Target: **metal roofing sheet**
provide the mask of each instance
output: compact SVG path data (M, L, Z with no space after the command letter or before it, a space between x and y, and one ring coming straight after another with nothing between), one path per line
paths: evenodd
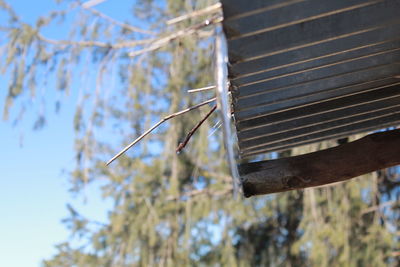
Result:
M224 30L227 37L229 61L229 75L233 100L234 115L241 155L245 157L272 151L278 151L302 145L396 125L400 123L400 0L382 0L378 1L358 0L254 0L250 1L234 0L222 0L224 15Z

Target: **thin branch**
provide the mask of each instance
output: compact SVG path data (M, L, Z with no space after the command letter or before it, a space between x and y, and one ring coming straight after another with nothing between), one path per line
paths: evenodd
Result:
M189 191L186 192L179 196L170 196L165 199L168 201L177 200L183 197L189 197L191 198L197 196L207 194L205 195L212 196L212 197L225 195L231 192L232 192L233 188L231 185L227 185L227 186L225 189L217 191L213 191L208 188L200 189L196 189Z
M82 7L83 8L88 11L95 15L108 21L111 23L121 27L121 28L129 30L133 32L137 32L150 35L156 35L156 33L151 31L142 29L125 23L118 21L111 17L110 17L103 13L95 9L94 9L90 6L85 6L85 4L83 4Z
M195 17L212 13L216 12L221 10L221 2L220 4L219 2L215 4L207 7L203 9L197 10L194 11L172 19L167 21L166 24L169 25L177 23L187 19Z
M122 150L111 159L108 161L106 165L108 165L123 154L124 153L130 148L141 140L159 126L166 121L177 116L184 114L195 109L199 108L216 100L216 98L213 98L208 100L178 112L169 115L165 117L158 122L140 136Z
M62 40L58 40L50 39L45 37L39 33L35 34L38 38L38 39L44 42L55 45L59 45L87 47L99 47L115 49L130 48L134 47L134 46L146 44L152 42L154 39L137 40L133 41L118 43L114 44L101 42L97 41L76 41Z
M386 201L388 202L381 203L381 204L369 207L362 211L361 210L361 215L363 215L380 209L385 207L394 205L400 203L397 201Z
M200 171L199 171L202 176L204 176L212 178L226 182L231 183L232 181L232 177L229 175L223 173L212 171L206 169L200 168Z
M129 53L129 56L134 57L142 54L145 53L157 50L168 44L174 40L175 40L184 36L192 34L198 31L198 30L207 26L221 22L223 19L220 15L209 20L206 20L203 22L170 34L170 35L160 38L147 48L142 49L137 51L133 51Z
M208 86L194 89L190 89L186 92L190 93L194 93L198 92L211 90L216 88L216 85L210 85L212 86ZM228 81L227 85L228 87L230 86L230 82ZM231 93L231 91L228 91L229 96Z
M151 215L152 215L154 220L157 221L159 221L159 217L156 210L154 208L149 199L150 198L143 198L146 205L150 211Z
M209 117L216 109L217 107L217 105L213 105L215 106L208 112L204 118L197 123L198 124L194 126L187 135L184 141L179 144L176 150L176 153L178 153L178 155L187 144L192 136L197 130Z
M198 92L205 91L213 89L214 89L217 87L214 85L210 86L208 86L200 88L194 89L192 89L188 90L188 93L193 93Z
M95 6L101 3L107 1L105 0L90 0L82 4L82 7L86 8L90 8Z
M12 27L8 27L0 26L0 31L4 31L5 32L10 31L16 28Z

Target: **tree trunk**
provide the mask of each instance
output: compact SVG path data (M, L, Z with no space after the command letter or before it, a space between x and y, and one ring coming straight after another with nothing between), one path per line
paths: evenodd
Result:
M287 191L291 190L323 185L346 180L374 171L400 164L400 129L371 134L353 142L345 144L332 148L298 156L258 162L242 164L239 167L245 197Z

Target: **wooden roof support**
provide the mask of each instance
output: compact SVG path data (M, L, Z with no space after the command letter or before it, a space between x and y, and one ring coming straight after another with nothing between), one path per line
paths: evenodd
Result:
M242 180L243 192L245 197L286 191L324 185L347 180L371 172L400 164L400 129L376 133L364 137L358 140L332 148L298 156L258 162L242 164L238 167Z

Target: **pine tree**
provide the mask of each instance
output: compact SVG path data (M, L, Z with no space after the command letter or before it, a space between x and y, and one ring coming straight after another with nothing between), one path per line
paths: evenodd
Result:
M75 83L81 88L74 118L76 165L71 174L72 191L79 194L86 187L101 184L104 197L112 200L114 204L106 224L98 224L69 206L70 216L64 221L73 234L72 239L59 244L55 256L44 261L44 266L387 266L394 266L398 263L399 197L397 170L393 169L378 172L343 184L245 199L234 200L231 195L232 187L219 130L215 131L219 118L214 114L200 127L187 147L178 155L174 151L190 130L212 107L207 106L167 122L108 167L103 164L121 148L165 116L213 97L213 93L188 94L187 89L214 84L213 48L213 25L171 40L153 51L130 57L128 53L151 47L158 39L179 32L210 18L206 15L184 21L165 28L166 20L216 3L210 0L195 1L171 0L163 1L137 0L132 13L146 30L136 29L127 24L117 23L90 8L82 8L81 2L59 1L64 8L38 19L35 25L24 23L8 4L0 0L1 11L9 16L8 24L1 28L5 40L1 69L12 74L4 111L6 119L10 110L22 109L25 104L43 86L51 87L51 76L56 77L55 87L61 97L75 89ZM65 40L48 39L42 32L47 25L73 15L77 18ZM331 141L321 144L298 148L279 156L295 155L334 145ZM34 127L39 128L45 124L45 114L39 113ZM95 82L87 78L94 72L96 77ZM61 99L55 103L57 109L63 104Z

